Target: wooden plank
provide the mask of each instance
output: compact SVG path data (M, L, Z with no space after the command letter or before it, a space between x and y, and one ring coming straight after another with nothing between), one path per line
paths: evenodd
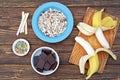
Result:
M72 52L71 55L70 60L69 58L69 62L73 64L78 65L79 59L84 55L86 55L86 51L81 47L83 46L81 46L76 42ZM82 34L79 32L78 36L81 36L90 43L92 47L96 50L98 48L102 47L97 40L95 36L95 35L90 36L86 36ZM111 47L112 47L113 42L115 38L116 33L118 28L118 24L115 29L109 30L108 31L104 31L104 34L107 40ZM101 53L97 56L99 56L99 61L100 65L98 71L100 73L102 73L106 64L108 58L108 54L107 54L104 52L103 51L101 55ZM97 11L95 9L89 8L88 8L85 15L83 22L84 22L90 25L92 24L92 18L93 14ZM119 21L118 20L116 17L115 17L105 13L104 12L102 18L109 15L110 16L115 20Z
M37 38L37 36L36 36L31 28L31 26L28 30L28 35L20 34L17 38L16 35L17 29L15 30L10 29L8 30L0 29L0 35L1 39L0 40L0 44L8 44L12 45L13 41L19 38L23 38L27 39L30 43L31 44L38 44L43 45L47 44L48 46L48 43L46 43ZM75 40L74 39L78 32L78 29L74 28L72 32L68 38L63 41L59 43L56 43L59 45L66 44L70 45L74 45ZM120 33L120 27L119 30L117 33L115 41L113 44L120 44L120 35L119 37ZM13 26L12 28L14 28Z
M1 12L0 17L0 23L1 21L0 25L3 29L5 26L5 29L11 29L11 27L14 27L15 31L16 30L20 23L21 17L21 12L23 11L31 13L30 14L28 20L28 26L31 26L31 22L32 16L34 12L37 7L35 8L0 8L0 14ZM78 22L82 21L87 8L88 7L71 7L70 9L74 17L75 24L73 25L77 25ZM113 15L118 17L119 18L120 18L120 14L119 16L120 11L120 7L116 8L112 7L113 8L109 7L93 7L97 9L105 8L106 12Z
M8 52L10 51L6 51L0 50L0 61L1 59L0 64L20 64L25 65L26 64L30 64L30 62L31 56L35 49L39 48L38 47L34 47L27 55L23 57L19 57L15 55L14 54L12 51ZM69 55L70 51L62 50L58 50L54 48L58 53L58 54L60 58L61 63L59 64L69 64L68 61L70 54ZM36 45L35 44L35 46L36 46ZM40 46L39 45L39 47L40 47Z
M66 44L62 45L57 46L59 45L49 44L45 43L44 45L42 44L31 44L30 49L31 47L30 52L33 52L35 49L45 45L47 45L53 48L57 51L62 54L65 53L66 53L70 54L73 48L74 43L73 45ZM4 45L0 45L0 54L1 52L0 56L2 54L10 54L8 53L12 51L12 45L7 44L9 45L5 44L7 45L2 44ZM120 51L119 52L119 47L120 45L113 45L112 51L116 54L118 54ZM58 42L58 44L59 44L59 43ZM60 49L60 47L61 47L61 48ZM118 55L118 57L119 57L119 56Z
M97 7L101 6L114 7L119 7L120 5L119 6L120 1L118 0L114 0L116 1L112 0L100 1L89 0L91 1L86 0L82 1L84 0L57 0L57 2L59 2L68 6L71 7L75 6L80 7L97 6ZM50 1L52 0L33 0L35 1L29 0L24 0L26 1L22 0L0 0L0 7L36 7L46 2Z
M21 79L28 79L26 80L30 79L35 80L47 79L48 80L48 79L52 80L50 79L54 80L69 79L84 79L85 77L85 75L81 75L79 72L79 70L77 66L71 65L60 65L57 71L51 75L47 76L43 76L39 75L32 69L31 65L0 65L0 79L2 80L7 79L11 79L9 80L14 79L18 80ZM96 74L91 77L91 80L96 79L94 80L103 79L101 80L106 79L104 80L109 79L107 80L112 79L120 79L119 74L120 76L120 70L119 72L120 68L119 65L107 65L105 70L103 74Z
M27 53L29 54L23 57L19 57L13 54L12 50L11 49L11 45L0 45L0 64L22 64L20 65L30 64L30 59L32 54L34 50L41 46L45 46L44 45L34 44L36 45L31 45L31 48L29 53ZM57 45L46 45L49 46L53 48L57 51L60 58L60 64L65 65L69 64L68 60L69 61L70 54L72 51L73 45L69 45L65 44L66 45L55 46ZM112 50L117 56L117 61L115 61L110 57L108 60L107 64L112 65L120 65L120 55L119 57L120 53L119 47L120 45L113 45L113 49Z

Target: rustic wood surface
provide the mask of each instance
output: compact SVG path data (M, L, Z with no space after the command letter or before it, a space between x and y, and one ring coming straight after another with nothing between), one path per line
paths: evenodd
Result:
M78 66L73 65L68 62L73 47L75 42L74 38L78 33L78 29L77 31L76 24L80 21L82 21L87 7L91 7L97 9L105 8L107 13L108 13L117 17L120 18L120 0L106 0L102 1L86 0L54 0L52 1L57 1L62 3L68 6L73 14L75 23L74 24L74 28L72 32L69 37L65 40L59 43L53 44L46 43L38 39L35 35L32 29L31 24L31 19L34 12L37 7L46 2L50 1L52 0L0 0L0 80L83 80L85 79L85 75L81 75L79 72L79 70ZM36 73L32 68L30 63L30 59L33 52L36 48L40 47L42 46L48 46L53 48L57 51L59 56L60 56L60 65L57 71L51 75L47 76L42 76ZM118 57L117 61L112 60L112 59L113 58L109 57L107 64L103 73L101 74L96 73L96 74L91 77L91 80L120 80L120 28L119 26L116 36L115 41L114 41L112 50L117 56ZM30 43L31 47L29 54L23 57L19 57L14 55L11 49L12 44L14 40L15 40L19 38L23 38L27 39ZM30 14L29 18L28 19L28 35L20 34L21 35L17 37L15 34L16 34L18 27L20 23L21 17L21 11L29 12Z

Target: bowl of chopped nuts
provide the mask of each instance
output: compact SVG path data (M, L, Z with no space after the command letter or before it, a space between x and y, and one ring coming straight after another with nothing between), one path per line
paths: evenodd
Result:
M58 2L48 2L46 3L45 3L38 7L35 11L32 18L32 28L36 36L40 39L45 42L51 43L55 43L60 42L64 40L69 36L72 31L74 22L72 13L68 7L63 4L62 4Z

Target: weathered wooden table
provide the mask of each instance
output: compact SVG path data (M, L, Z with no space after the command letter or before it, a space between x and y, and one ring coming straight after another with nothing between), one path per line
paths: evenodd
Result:
M51 1L49 0L0 0L0 80L60 80L83 80L85 79L85 75L82 75L80 74L78 66L73 65L68 62L72 49L74 45L75 40L74 39L77 34L78 34L78 29L77 31L76 24L80 21L82 21L87 7L90 7L98 9L105 8L107 13L109 13L119 18L120 18L120 1L118 0L107 0L103 1L85 0L55 0L62 3L68 6L73 14L75 23L74 24L74 28L72 32L69 37L65 40L59 43L53 44L46 43L38 39L33 32L32 28L31 27L31 20L33 13L37 7L46 2ZM60 65L58 69L54 74L47 76L42 76L36 73L32 68L30 63L30 59L33 52L36 48L40 47L43 46L48 46L54 48L58 53L60 57ZM100 80L120 80L120 26L119 28L113 46L112 51L117 55L118 59L117 61L112 60L112 59L110 56L109 58L103 74L99 74L97 73L93 76L92 76L91 80L95 79ZM29 54L23 57L19 57L14 55L11 48L12 44L14 40L18 39L19 38L24 38L28 40L31 46L31 48ZM21 11L29 12L30 14L28 21L28 35L21 34L21 35L17 37L16 34L18 27L20 23L21 17Z

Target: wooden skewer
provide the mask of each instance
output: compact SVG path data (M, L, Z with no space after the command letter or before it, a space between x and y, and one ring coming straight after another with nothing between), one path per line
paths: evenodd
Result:
M27 21L25 24L24 30L25 28L25 35L29 34L28 33L27 28Z
M27 32L27 22L26 20L24 27L24 29L22 31L23 34L25 31L25 35L29 34ZM26 13L23 12L22 16L26 14Z
M22 13L22 19L23 19L25 14L23 10ZM24 29L20 31L23 31L21 32L19 33L24 33Z
M21 26L21 30L20 28L21 32L20 30L21 33L24 28L26 22L29 15L29 13L27 13L23 16L25 16Z
M18 30L16 34L18 37L19 33L21 33L25 32L25 34L29 34L27 32L27 19L29 15L29 13L24 13L24 11L22 11L22 17L21 22L19 26Z
M21 22L19 26L18 30L16 34L18 36L20 32L22 25L22 24L24 20L24 18L23 19L22 17ZM25 15L21 16L23 17L25 17ZM22 13L23 15L23 12Z

